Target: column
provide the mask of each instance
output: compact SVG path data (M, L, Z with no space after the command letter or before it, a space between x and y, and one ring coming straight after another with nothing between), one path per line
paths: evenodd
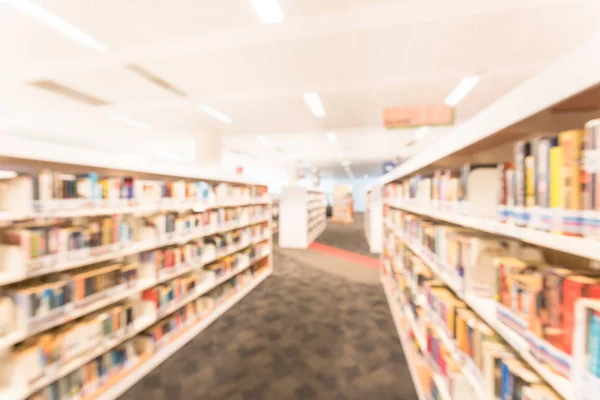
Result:
M201 166L215 168L221 166L222 136L222 132L217 132L203 131L195 134L196 163Z

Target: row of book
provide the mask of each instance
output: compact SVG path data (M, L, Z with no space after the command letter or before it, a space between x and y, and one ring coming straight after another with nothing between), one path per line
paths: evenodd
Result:
M0 329L0 337L7 335L11 332L20 329L34 332L50 323L63 317L72 308L80 308L119 291L136 287L137 283L151 284L158 279L168 278L171 273L182 267L190 269L211 261L243 246L249 246L252 241L258 241L268 238L269 228L264 224L230 231L194 240L182 245L169 246L127 257L128 263L106 262L79 268L67 273L56 274L28 280L7 287L4 291L6 298L2 304L4 312L12 317L5 324L11 324L11 328ZM269 244L264 242L256 244L256 249L262 251ZM247 251L249 258L255 254L254 247Z
M530 334L549 343L553 347L567 354L573 354L573 343L575 302L580 298L600 298L600 271L588 267L549 265L545 260L544 254L537 248L521 244L516 241L462 228L458 228L434 222L397 210L390 210L392 221L408 237L439 261L439 265L457 279L457 286L464 289L464 293L495 300L504 312L498 316L509 323L508 317L515 315L510 320L511 327L523 335ZM561 370L562 375L567 375L568 371Z
M0 211L50 211L56 209L78 207L84 208L98 206L120 206L146 204L162 204L166 201L212 203L218 200L231 199L259 199L267 196L267 186L260 186L183 180L165 181L140 179L132 177L123 177L103 176L93 172L74 174L44 169L34 174L22 174L10 179L0 179ZM59 200L80 200L80 202L63 202Z
M74 398L94 398L126 376L135 368L145 362L154 354L208 316L217 307L231 295L261 274L268 265L268 260L262 265L251 268L241 273L200 297L194 299L129 340L112 348L105 353L34 394L27 400L70 400ZM27 375L32 379L37 374L37 379L42 379L39 373ZM19 375L20 369L13 372ZM32 365L37 362L32 359Z
M51 226L30 226L14 227L0 232L0 254L4 251L8 251L7 247L18 247L26 260L52 255L63 255L66 259L70 255L80 258L115 251L114 245L125 246L135 241L163 239L171 236L192 234L196 233L205 234L221 229L228 229L258 220L263 216L267 218L268 208L264 206L248 206L213 210L182 215L170 213L141 217L126 217L119 215L63 221Z
M391 268L387 273L395 281L407 296L417 322L424 332L426 342L424 351L434 372L443 378L443 390L433 385L433 395L442 398L442 391L447 391L452 399L471 400L486 398L519 399L537 399L558 400L559 398L528 366L518 360L518 358L493 330L488 326L433 274L423 262L389 230L388 241L391 245L384 249L384 257ZM471 375L472 379L466 379L465 374ZM418 300L419 296L423 296L425 300Z
M598 172L600 159L597 155L600 147L600 118L586 123L584 129L573 129L554 134L543 133L532 135L532 139L519 141L514 146L514 159L497 164L467 164L460 170L437 170L431 175L419 174L406 179L399 183L387 185L385 189L387 198L422 206L426 205L447 211L468 213L480 217L490 217L496 214L503 221L542 230L574 235L600 236L600 176Z

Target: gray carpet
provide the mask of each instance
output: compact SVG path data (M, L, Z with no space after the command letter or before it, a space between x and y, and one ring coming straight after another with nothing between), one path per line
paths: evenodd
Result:
M383 291L379 285L359 283L311 266L296 255L292 257L276 248L274 260L275 273L202 333L121 397L125 400L180 399L229 400L346 399L417 400L414 389Z
M370 256L375 258L379 258L379 255L371 253L363 229L363 213L354 213L354 223L352 224L335 223L328 219L327 228L316 240L316 242L326 245L361 254L361 255Z

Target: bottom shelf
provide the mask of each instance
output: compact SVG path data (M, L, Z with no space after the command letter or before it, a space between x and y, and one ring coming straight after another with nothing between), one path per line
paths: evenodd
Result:
M162 348L136 367L97 398L103 400L112 400L117 398L148 374L159 365L193 339L217 319L232 307L269 276L272 274L272 267L254 279L250 283L243 287L215 309L208 315L172 342Z
M402 320L404 319L403 314L398 303L394 298L394 294L391 293L390 284L382 274L381 278L382 284L398 334L402 347L404 355L406 358L413 383L419 400L429 400L432 398L428 394L419 376L415 360L415 352L411 349L410 342L405 333L408 329L403 324Z

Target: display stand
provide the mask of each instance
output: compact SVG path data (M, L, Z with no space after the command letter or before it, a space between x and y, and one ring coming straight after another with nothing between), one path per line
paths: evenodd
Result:
M300 186L289 186L283 188L280 199L280 216L279 245L284 248L306 248L325 230L327 222L326 212L327 204L323 192L316 189L311 189Z

